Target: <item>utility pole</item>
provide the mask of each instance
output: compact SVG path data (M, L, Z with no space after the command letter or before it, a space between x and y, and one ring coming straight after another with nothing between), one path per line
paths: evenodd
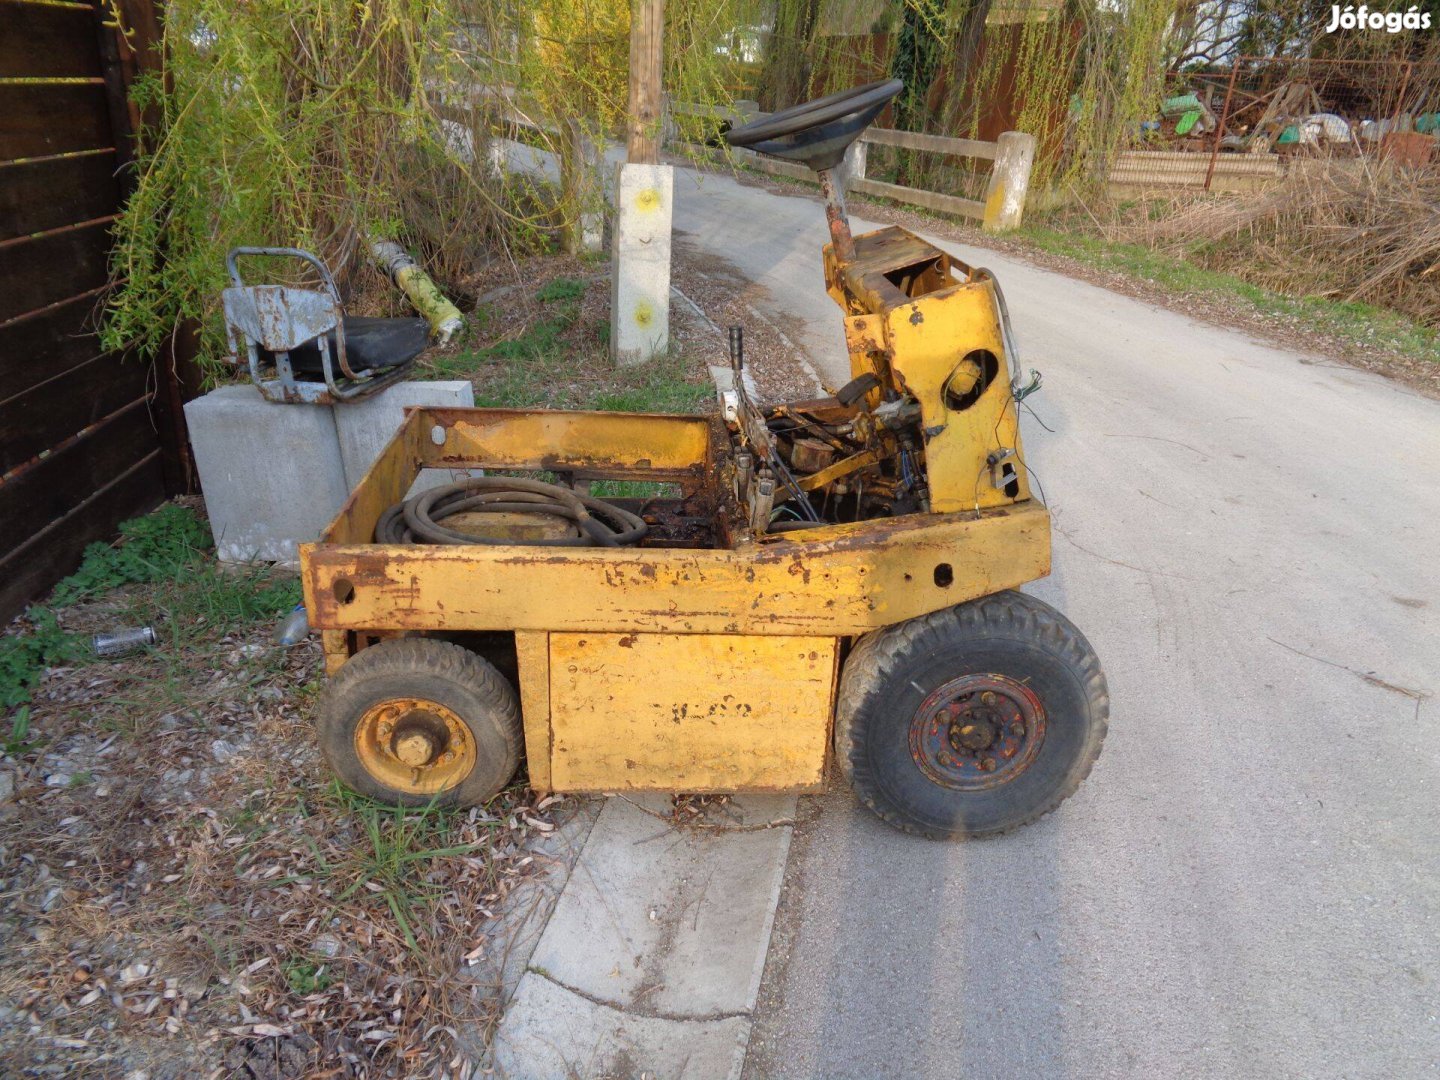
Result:
M615 188L615 213L612 245L611 352L617 365L641 363L667 351L673 182L673 168L659 164L663 109L662 54L665 0L632 0L631 20L627 162L618 167Z
M660 122L663 111L663 36L664 0L633 0L630 32L629 107L627 126L627 159L629 163L654 165L659 163Z

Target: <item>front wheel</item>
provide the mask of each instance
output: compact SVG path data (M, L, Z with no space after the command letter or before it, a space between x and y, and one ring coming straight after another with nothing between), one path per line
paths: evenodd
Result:
M522 729L515 692L491 664L456 644L431 639L407 638L383 642L360 651L343 666L324 692L317 715L322 755L346 785L365 796L391 804L468 806L487 802L510 781L519 763Z
M859 799L885 821L905 831L935 838L978 838L999 835L1038 819L1075 791L1097 759L1108 725L1108 691L1098 658L1077 628L1050 606L1018 592L1003 592L880 630L861 638L847 660L841 682L835 737L836 759Z

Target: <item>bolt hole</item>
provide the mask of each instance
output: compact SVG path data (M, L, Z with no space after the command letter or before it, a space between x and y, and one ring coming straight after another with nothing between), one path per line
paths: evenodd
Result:
M341 577L335 581L332 587L332 592L337 602L342 605L347 605L355 600L355 587L351 581Z
M954 578L952 565L948 563L941 563L936 566L934 570L934 581L936 586L943 588L948 588L953 584Z
M904 573L904 579L907 583L913 581L913 576L909 573Z
M430 435L432 443L437 446L444 446L446 439L446 432L443 426L437 424L432 426Z

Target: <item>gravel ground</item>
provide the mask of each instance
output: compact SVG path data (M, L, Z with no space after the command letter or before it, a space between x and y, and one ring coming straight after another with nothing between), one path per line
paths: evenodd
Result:
M125 586L58 610L61 628L82 635L142 621L155 621L162 643L139 655L51 667L31 695L28 733L16 738L18 712L6 717L11 736L0 755L0 1074L145 1078L466 1075L477 1066L499 1005L492 960L508 946L490 927L542 869L546 858L537 848L571 804L511 788L486 807L458 814L396 813L341 791L320 761L311 718L323 670L315 640L288 649L273 643L275 616L246 620L203 614L206 602L225 592L223 579L199 578L210 566L206 555L184 570L187 581ZM4 632L23 634L31 625L20 618ZM163 616L187 611L183 626Z

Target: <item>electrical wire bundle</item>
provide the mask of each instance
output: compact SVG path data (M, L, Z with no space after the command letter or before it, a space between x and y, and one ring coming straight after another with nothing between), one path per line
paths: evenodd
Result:
M616 547L637 544L649 529L644 519L617 506L561 486L528 479L488 476L468 478L456 483L430 489L386 509L377 523L375 538L377 543L490 544L521 544L549 546L591 546ZM441 520L462 513L505 513L546 514L570 521L576 528L572 535L521 541L480 536L443 527Z

